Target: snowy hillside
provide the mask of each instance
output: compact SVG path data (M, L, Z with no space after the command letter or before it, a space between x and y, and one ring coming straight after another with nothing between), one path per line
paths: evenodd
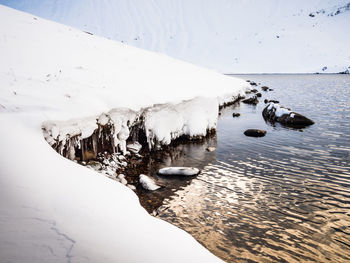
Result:
M157 0L153 1L143 0L124 1L120 0L107 1L63 0L4 0L3 4L46 18L79 28L83 30L138 47L167 54L173 57L227 73L282 73L335 72L345 71L350 65L350 36L349 31L350 15L349 0L246 0L193 1L179 0Z
M128 188L99 174L62 157L53 150L44 138L42 127L43 122L53 120L57 123L65 123L66 132L56 129L54 138L68 136L78 128L81 136L96 124L96 117L106 111L112 119L119 106L138 111L146 106L150 130L161 140L169 142L169 132L163 124L170 120L161 109L170 110L173 117L183 122L173 124L181 127L183 133L201 133L216 124L218 105L243 94L248 84L243 80L230 77L158 54L132 47L87 33L0 5L0 160L0 262L203 262L220 262L220 260L207 251L187 233L165 222L152 217L140 206L137 196ZM122 126L125 137L127 127Z

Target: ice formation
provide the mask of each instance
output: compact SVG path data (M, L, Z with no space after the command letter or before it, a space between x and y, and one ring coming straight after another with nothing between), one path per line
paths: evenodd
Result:
M47 121L43 123L42 127L46 141L61 154L72 160L78 158L80 160L88 160L96 157L98 152L108 150L112 153L119 151L126 155L128 146L135 154L143 147L138 140L139 132L145 133L148 149L160 148L165 145L169 145L174 140L182 136L186 136L191 139L204 137L210 131L216 128L219 106L219 98L210 98L198 97L191 100L187 100L177 104L167 103L144 108L138 111L125 108L116 108L95 117L66 121ZM238 98L232 96L228 98L233 101ZM132 140L133 142L127 145L127 140ZM76 155L80 152L80 156Z
M274 111L275 116L278 117L282 117L282 115L288 114L288 116L291 112L290 110L282 106L281 106L278 104L272 102L268 105L267 106L267 110L270 111Z
M157 185L153 179L143 174L139 175L139 181L143 188L150 191L154 191L159 189L162 187L158 185Z
M196 168L190 167L166 167L168 168L163 168L158 171L158 174L161 175L176 175L191 176L198 175L200 172L200 170Z

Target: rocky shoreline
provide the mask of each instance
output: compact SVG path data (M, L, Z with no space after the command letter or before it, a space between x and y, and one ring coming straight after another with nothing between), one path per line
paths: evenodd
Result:
M153 136L151 143L146 133L145 114L153 109L145 109L140 113L127 109L115 109L106 114L101 114L100 116L76 121L60 122L46 122L43 126L44 136L51 146L59 153L67 158L96 171L111 179L119 182L128 187L137 193L141 203L149 213L153 213L156 209L162 205L160 195L150 201L147 191L169 191L146 175L152 170L156 175L156 170L162 167L161 163L164 156L178 154L176 149L180 145L195 143L203 144L216 136L216 128L207 129L205 135L199 135L191 136L187 134L176 134L169 144L164 143ZM312 121L279 105L277 100L265 100L266 106L262 113L263 117L272 124L279 122L283 124L294 124L287 120L301 116L313 123ZM260 102L257 98L262 96L256 88L252 88L247 94L253 93L251 97L238 96L230 101L224 103L218 107L217 116L225 108L240 102L255 105ZM244 132L245 136L260 137L266 136L266 131L258 129L249 129ZM55 129L58 125L66 134L63 140L60 135ZM209 152L215 151L215 147L209 144L203 150ZM276 117L277 110L288 113L288 118L283 115ZM261 92L273 91L269 87L261 86ZM249 81L252 87L257 87L261 84ZM86 130L82 129L80 124L85 121ZM232 117L240 117L239 113L233 113ZM96 129L91 129L94 124L98 125ZM183 182L188 183L191 179L187 179ZM80 127L75 130L71 127Z

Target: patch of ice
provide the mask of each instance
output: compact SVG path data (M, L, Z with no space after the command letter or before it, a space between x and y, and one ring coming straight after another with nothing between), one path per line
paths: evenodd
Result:
M284 107L279 105L279 104L274 103L270 103L268 106L267 110L269 111L273 110L275 111L275 115L276 117L280 117L286 114L290 114L291 112L291 111Z
M118 178L120 182L124 185L127 185L128 182L127 181L125 178L124 174L119 174L117 178Z
M191 137L196 136L206 136L207 131L216 127L219 105L217 98L208 98L199 97L177 104L166 104L158 105L145 109L143 114L145 130L149 148L151 149L158 144L163 145L168 145L173 140L183 135L187 135Z
M198 175L200 172L200 170L196 168L190 167L166 167L168 168L163 168L158 171L158 174L161 175L176 175L191 176Z
M153 179L143 174L142 173L139 177L139 181L143 188L150 191L154 191L161 188L161 187L157 185Z

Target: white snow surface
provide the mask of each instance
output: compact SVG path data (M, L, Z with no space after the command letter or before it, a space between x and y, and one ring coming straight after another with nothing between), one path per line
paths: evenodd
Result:
M116 139L123 141L129 132L125 127L125 115L132 119L132 112L147 108L157 103L171 103L170 109L185 112L184 108L192 111L191 101L201 109L205 109L198 101L206 101L209 109L201 115L196 111L182 120L188 126L175 130L186 131L200 131L214 124L214 105L244 93L248 84L240 79L230 77L158 54L153 53L87 34L78 30L26 14L0 5L0 153L0 262L7 262L221 262L185 232L163 221L152 217L140 206L137 196L127 187L62 157L53 150L44 138L41 128L43 123L52 124L49 136L57 137L75 134L85 137L92 133L97 121L103 123L111 121L120 123ZM158 136L166 138L166 133L161 127ZM157 124L150 122L150 128ZM157 115L162 112L154 110ZM177 252L174 257L174 248Z
M173 57L227 73L282 73L335 72L345 71L350 65L350 36L349 32L350 10L344 8L350 0L219 0L215 1L205 0L152 0L113 0L107 1L87 0L5 0L1 2L18 9L102 36L146 49L167 54ZM341 13L334 15L339 8Z
M271 103L267 106L269 111L272 110L276 111L275 112L275 116L278 117L278 118L283 116L284 115L288 115L292 113L293 112L288 109L276 103ZM290 117L294 118L294 114Z

